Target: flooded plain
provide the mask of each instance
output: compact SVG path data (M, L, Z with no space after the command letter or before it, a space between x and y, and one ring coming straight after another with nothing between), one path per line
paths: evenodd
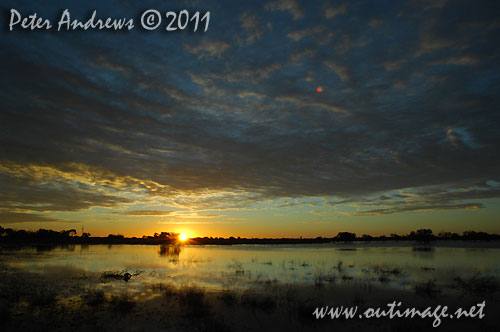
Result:
M144 283L171 282L177 285L194 284L215 289L223 289L229 287L246 287L250 284L258 282L297 283L307 284L329 279L385 281L388 286L399 287L407 287L419 282L434 278L442 283L457 277L465 278L481 274L500 276L500 250L494 242L481 247L462 242L453 244L447 243L432 246L407 243L377 243L306 245L258 245L208 246L187 245L182 246L118 245L71 245L50 247L36 246L26 247L13 251L3 250L1 255L3 262L11 266L33 272L43 272L60 268L77 269L84 273L119 272L137 274L129 280L133 284Z
M362 322L342 320L321 322L310 319L314 308L320 305L382 306L395 300L414 306L449 304L473 305L486 300L488 318L479 322L489 328L499 322L492 314L498 307L500 263L500 250L497 242L449 242L426 244L406 242L363 243L304 245L162 246L140 245L94 245L32 246L0 249L0 307L6 330L18 330L21 325L26 330L36 330L40 325L53 328L52 321L58 322L56 330L154 330L183 331L186 326L195 331L216 330L268 330L275 330L285 326L290 330L307 331L333 327L356 330L365 326ZM381 331L396 324L400 329L424 328L431 323L420 322L416 325L411 320L380 321L369 327ZM448 321L444 330L454 331L474 325L478 322L471 319L459 323Z

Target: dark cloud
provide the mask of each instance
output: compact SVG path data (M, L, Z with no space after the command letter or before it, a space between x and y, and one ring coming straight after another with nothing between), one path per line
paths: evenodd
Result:
M474 209L483 208L483 205L480 203L463 203L465 204L442 205L438 204L430 205L425 205L405 206L383 209L377 209L364 211L354 214L359 216L378 215L391 214L395 213L408 212L419 212L433 210L443 210L464 209L468 209L472 210Z
M114 207L120 204L133 202L129 198L98 192L92 186L92 181L87 181L82 180L65 178L66 174L57 173L51 168L46 169L46 173L38 167L34 167L30 168L25 166L16 170L15 168L2 168L0 175L2 186L0 193L0 210L5 209L30 212L30 211L43 212L66 211L77 211L89 209L93 207ZM5 171L10 172L5 175Z
M417 187L418 200L389 203L390 194L382 194L384 205L359 214L379 214L423 210L483 207L481 203L467 201L499 197L497 189L456 192L442 188L457 188L481 181L499 180L499 61L500 47L496 41L499 30L493 10L483 9L481 3L457 2L433 5L429 2L405 2L374 9L368 2L355 5L320 6L298 1L262 1L242 8L214 5L213 29L204 34L182 33L171 34L130 32L124 35L94 32L67 34L1 32L0 137L1 208L7 211L78 211L96 207L117 208L125 215L153 215L167 212L152 210L125 211L123 205L154 198L168 199L172 206L221 209L246 207L255 202L282 197L337 197L344 202L367 204L370 195ZM430 185L445 190L441 193L425 193ZM124 42L134 46L123 50ZM323 93L314 92L319 85Z
M0 221L2 224L25 223L50 223L55 222L68 223L68 220L60 219L42 215L30 213L26 213L6 212L0 211ZM75 222L74 220L70 222Z
M434 187L422 188L404 193L396 193L376 196L374 197L356 200L355 202L360 210L353 214L359 216L388 214L406 212L416 212L434 210L441 210L464 209L471 210L484 208L484 204L475 202L463 203L465 201L473 201L489 199L496 199L500 198L500 189L498 185L488 185L472 184L471 186L459 188L449 186L445 187ZM330 205L335 205L339 203L333 203Z

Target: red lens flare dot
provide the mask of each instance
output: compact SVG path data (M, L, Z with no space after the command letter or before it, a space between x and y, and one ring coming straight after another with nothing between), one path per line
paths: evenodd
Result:
M319 93L320 93L324 90L320 87L319 87L315 90Z

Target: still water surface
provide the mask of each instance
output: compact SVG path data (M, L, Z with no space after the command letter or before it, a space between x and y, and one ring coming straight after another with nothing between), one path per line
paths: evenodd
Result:
M188 245L177 247L142 245L76 245L43 250L42 248L30 247L14 251L1 250L0 255L1 260L10 266L36 272L41 272L55 268L79 269L84 273L95 274L107 271L126 271L140 274L131 279L128 286L151 283L168 282L179 285L196 284L215 289L234 288L245 288L252 284L267 283L298 283L311 284L335 280L342 282L383 282L386 286L407 288L416 282L435 279L441 282L446 282L458 276L465 278L477 275L488 275L498 277L500 273L500 251L498 243L475 244L461 242L429 245L406 243L376 243L305 245L245 245L223 246L192 246Z

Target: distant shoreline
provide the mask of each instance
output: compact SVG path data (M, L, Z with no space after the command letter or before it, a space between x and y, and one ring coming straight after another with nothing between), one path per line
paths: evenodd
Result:
M331 245L341 250L354 250L366 247L413 247L415 251L426 251L423 249L436 248L447 248L451 247L462 248L485 248L500 249L500 240L437 240L426 242L420 242L413 240L395 240L389 239L385 240L355 241L349 242L335 241L324 239L321 241L314 239L244 239L237 241L233 241L228 239L207 241L203 241L199 239L191 239L183 244L173 240L150 240L127 238L119 240L111 241L104 237L100 238L81 239L77 238L67 241L28 241L24 242L4 241L0 241L0 247L14 247L21 246L46 247L72 245L140 245L163 246L217 246L274 245L279 246L288 245L292 246L327 245Z
M404 235L392 234L388 236L383 235L376 237L366 234L359 236L350 232L340 232L333 237L299 238L244 238L231 236L227 238L219 237L207 237L183 238L180 233L166 232L156 233L152 236L132 237L128 238L120 234L110 234L106 237L93 237L88 233L83 232L79 237L75 229L56 231L44 229L33 231L6 229L0 226L0 244L40 245L73 244L110 244L171 245L233 245L278 244L321 244L336 243L340 244L359 243L384 243L388 241L397 242L412 242L418 244L429 244L438 242L463 241L500 242L500 235L473 231L466 231L461 234L448 232L441 232L436 236L431 229L419 229Z

